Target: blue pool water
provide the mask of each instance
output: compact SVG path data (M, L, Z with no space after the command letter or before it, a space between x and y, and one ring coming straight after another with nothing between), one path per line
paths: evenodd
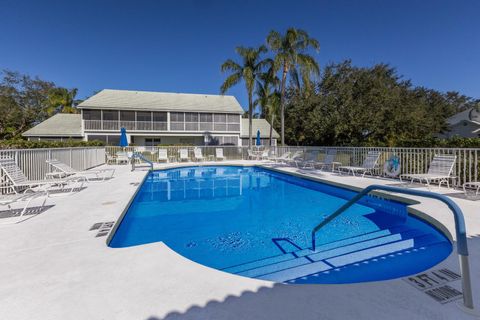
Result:
M124 247L162 241L172 249L189 259L207 266L243 276L280 282L299 283L347 283L390 279L417 273L435 265L451 254L451 244L445 236L432 226L407 214L406 206L401 203L372 196L368 196L321 229L317 236L318 247L314 253L311 249L311 229L354 195L352 191L256 167L248 168L229 166L205 166L181 168L151 172L141 187L110 243L110 247Z

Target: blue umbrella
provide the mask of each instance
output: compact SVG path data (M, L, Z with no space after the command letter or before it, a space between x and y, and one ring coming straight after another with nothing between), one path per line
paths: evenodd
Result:
M128 141L126 133L126 129L122 127L121 129L121 133L119 146L122 147L127 147L128 145Z
M261 131L257 130L256 143L257 146L260 146L261 145L260 132Z

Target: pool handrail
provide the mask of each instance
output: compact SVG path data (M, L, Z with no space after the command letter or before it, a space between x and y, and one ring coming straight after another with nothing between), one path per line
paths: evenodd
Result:
M148 163L152 171L153 171L153 162L144 157L143 154L140 153L136 151L132 153L131 162L132 167L132 171L136 170L135 169L135 163L134 159L136 158L140 159L145 162Z
M474 309L471 284L469 263L468 258L469 253L468 252L466 229L464 218L462 211L454 201L443 195L434 192L379 185L371 185L365 188L342 206L323 220L323 221L313 228L312 233L312 250L315 251L316 247L316 241L315 236L318 231L323 227L345 211L364 196L374 190L378 190L429 198L438 200L446 204L453 213L454 217L457 246L457 252L459 256L462 281L463 301L464 306L469 309Z

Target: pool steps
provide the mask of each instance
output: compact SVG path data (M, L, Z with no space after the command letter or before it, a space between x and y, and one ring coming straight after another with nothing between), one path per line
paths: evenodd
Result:
M310 249L303 249L230 267L222 270L244 276L273 281L284 282L317 273L357 263L371 259L407 251L420 249L437 244L439 240L435 235L423 233L415 229L410 229L400 226L336 241L318 246L315 252Z

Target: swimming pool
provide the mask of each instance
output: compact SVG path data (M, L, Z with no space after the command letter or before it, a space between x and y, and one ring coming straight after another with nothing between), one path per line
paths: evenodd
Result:
M348 283L392 279L420 272L437 264L448 256L452 250L451 242L433 226L408 214L406 204L373 196L367 196L323 228L317 235L317 247L315 253L311 249L311 229L352 197L356 192L345 189L257 167L213 166L179 168L150 172L128 209L109 244L113 248L138 245L161 241L186 258L213 268L243 276L279 282L296 283Z

